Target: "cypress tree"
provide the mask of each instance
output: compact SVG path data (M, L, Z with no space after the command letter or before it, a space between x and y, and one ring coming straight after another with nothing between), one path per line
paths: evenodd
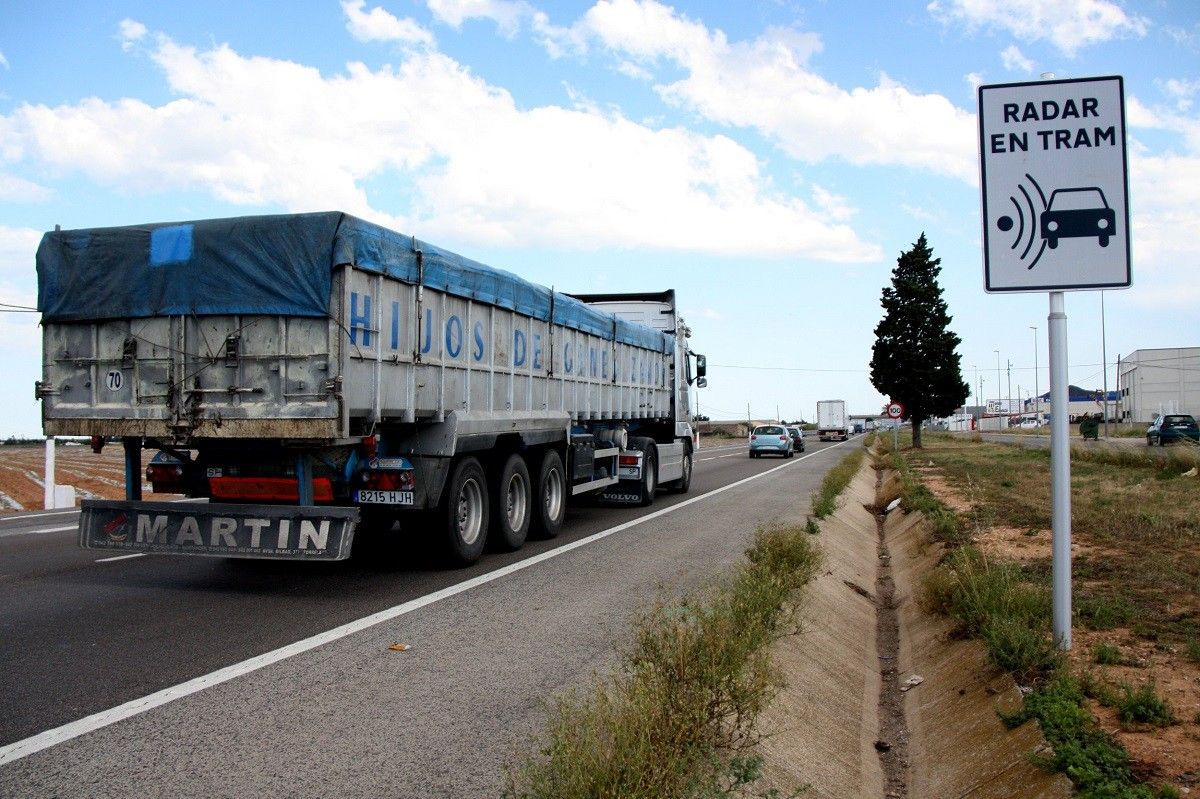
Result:
M876 328L871 363L871 382L880 393L905 405L905 419L912 425L913 448L921 448L921 424L928 418L948 416L969 397L969 386L963 381L957 347L962 340L948 327L952 319L937 280L941 261L934 258L923 231L911 250L901 253L892 274L892 286L883 288L881 302L885 315Z

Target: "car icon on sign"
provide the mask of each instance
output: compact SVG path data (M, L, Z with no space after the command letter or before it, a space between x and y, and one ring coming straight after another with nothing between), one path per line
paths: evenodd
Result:
M1041 215L1040 223L1041 235L1051 249L1056 249L1060 238L1085 237L1096 237L1101 247L1107 247L1115 229L1115 213L1109 206L1101 189L1097 187L1057 189L1051 195L1047 208Z

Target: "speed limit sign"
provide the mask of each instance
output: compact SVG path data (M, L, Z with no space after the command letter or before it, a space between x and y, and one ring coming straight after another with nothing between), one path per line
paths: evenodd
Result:
M890 402L886 408L886 413L889 418L894 419L899 419L903 417L904 413L904 406L898 402Z

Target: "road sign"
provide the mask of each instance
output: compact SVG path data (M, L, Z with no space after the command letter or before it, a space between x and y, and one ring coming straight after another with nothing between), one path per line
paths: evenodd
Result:
M979 86L978 94L981 162L985 291L1012 292L1126 288L1131 285L1129 215L1125 117L1121 76Z
M904 413L904 406L898 402L891 402L886 408L886 413L889 418L894 419L899 419L903 417Z

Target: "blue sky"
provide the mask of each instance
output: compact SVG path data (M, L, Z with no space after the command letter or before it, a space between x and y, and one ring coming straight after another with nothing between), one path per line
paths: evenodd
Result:
M267 213L344 210L567 292L676 290L695 345L712 364L700 409L718 418L813 417L818 399L845 398L854 412L876 412L885 400L869 384L868 365L881 294L897 258L924 231L937 257L967 380L992 398L1011 394L1032 392L1036 341L1040 390L1047 390L1046 294L987 295L983 290L975 86L979 84L1120 74L1125 78L1134 288L1104 293L1110 389L1117 355L1140 348L1200 345L1200 5L1188 0L941 0L918 2L659 3L648 0L537 3L520 0L435 0L160 3L3 1L0 26L0 303L35 304L34 251L45 230ZM0 435L39 433L39 410L31 395L40 367L37 314L0 313ZM1104 381L1099 292L1068 293L1070 382L1096 388Z

